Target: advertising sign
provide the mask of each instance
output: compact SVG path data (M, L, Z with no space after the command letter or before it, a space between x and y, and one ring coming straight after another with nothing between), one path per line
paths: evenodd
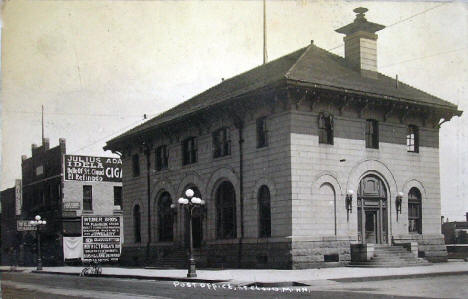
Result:
M36 230L36 226L30 224L30 220L17 220L17 231L34 231Z
M21 215L22 205L22 182L20 179L16 179L15 182L15 204L16 214L17 216Z
M121 220L119 216L82 216L83 248L83 260L86 261L92 261L90 260L101 262L118 261L121 250L120 227L120 222Z
M63 210L66 211L73 211L80 210L81 203L79 202L63 202Z
M74 155L65 155L64 162L65 180L70 181L108 182L121 182L122 178L122 161L120 158L98 157Z

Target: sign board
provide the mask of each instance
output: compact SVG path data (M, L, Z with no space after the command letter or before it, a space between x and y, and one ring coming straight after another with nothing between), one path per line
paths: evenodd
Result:
M22 205L22 182L20 179L16 179L15 182L15 204L16 214L17 216L21 215Z
M83 249L83 261L90 261L92 260L100 262L118 261L120 256L121 248L121 242L120 235L121 231L120 224L122 219L118 216L82 216Z
M70 181L108 182L122 182L122 160L119 158L99 157L75 155L65 155L64 162L65 180Z
M17 231L34 231L36 230L36 226L30 224L30 220L17 220Z
M63 202L63 210L66 211L73 211L80 210L81 207L81 203L79 202Z

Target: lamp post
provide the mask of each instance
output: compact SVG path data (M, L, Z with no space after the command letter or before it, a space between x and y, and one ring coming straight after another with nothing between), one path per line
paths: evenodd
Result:
M349 223L349 213L352 213L352 202L354 191L350 189L349 191L348 189L346 196L345 201L347 213L347 220Z
M396 216L398 222L398 214L401 214L401 210L403 195L405 195L401 192L398 192L396 198L395 202L396 208Z
M46 225L46 220L41 220L41 216L36 214L35 219L36 220L32 220L31 219L30 224L36 227L37 250L37 270L42 270L41 248L40 241L40 229L41 225Z
M187 277L197 277L196 270L196 265L195 260L193 256L193 247L192 224L192 214L194 209L203 206L206 202L200 198L194 197L194 191L191 189L187 189L185 193L186 198L182 197L178 199L178 203L186 209L188 214L189 228L189 250L188 265L188 270ZM171 208L175 208L175 204L171 204Z

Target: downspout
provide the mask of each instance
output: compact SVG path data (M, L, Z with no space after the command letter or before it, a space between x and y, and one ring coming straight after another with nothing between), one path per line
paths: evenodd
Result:
M150 206L151 198L150 191L151 193L150 186L150 165L151 167L150 158L150 151L149 146L148 144L144 144L145 148L147 175L147 228L148 234L146 250L146 265L149 265L150 261L150 255L151 233L151 223Z
M239 181L240 195L240 216L241 224L240 222L241 235L239 240L238 253L238 268L241 268L242 262L241 264L242 250L242 243L244 236L244 200L243 193L244 195L243 188L243 145L244 141L243 136L243 125L242 121L239 121L238 127L239 135L239 177L240 183Z

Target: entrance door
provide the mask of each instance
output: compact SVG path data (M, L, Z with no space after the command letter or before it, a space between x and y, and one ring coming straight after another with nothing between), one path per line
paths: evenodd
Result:
M378 240L377 235L377 212L375 211L365 211L365 239L366 243L377 243Z
M360 183L357 194L358 216L358 240L363 243L387 243L388 238L387 221L387 194L385 186L381 179L373 175L370 175L363 178Z

